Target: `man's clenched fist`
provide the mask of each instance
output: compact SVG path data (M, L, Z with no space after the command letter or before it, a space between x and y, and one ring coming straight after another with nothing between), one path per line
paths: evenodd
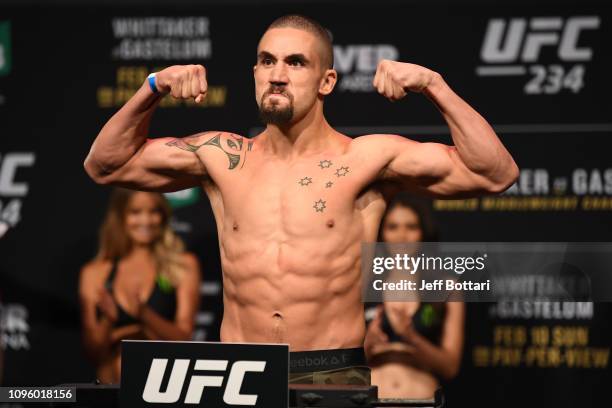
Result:
M178 65L172 66L160 71L156 75L156 85L159 91L163 93L170 93L174 98L181 99L187 99L194 98L196 103L203 101L207 92L206 69L201 65Z
M430 85L438 74L431 70L418 65L388 60L381 60L378 65L373 81L373 85L379 93L393 101L401 99L406 95L408 91L417 92L421 92Z

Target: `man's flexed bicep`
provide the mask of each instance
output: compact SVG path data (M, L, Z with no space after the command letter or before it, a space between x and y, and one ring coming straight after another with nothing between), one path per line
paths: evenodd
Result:
M105 124L94 141L84 164L85 169L92 179L99 183L112 184L145 190L168 191L176 190L195 185L205 172L203 165L193 151L169 145L170 140L160 139L148 139L150 121L154 111L164 94L168 94L177 99L194 99L196 103L202 102L207 92L206 70L202 65L170 66L147 78L137 92ZM197 134L190 139L198 139Z
M204 178L216 179L211 173L220 174L224 169L233 170L238 170L245 164L247 152L251 150L253 141L232 133L220 131L209 131L181 138L165 138L149 139L131 158L126 164L111 173L95 178L98 183L116 185L141 190L166 192L179 190L200 185Z
M503 191L507 186L496 183L486 174L480 174L471 170L463 161L457 151L457 147L436 143L421 143L398 136L382 135L381 142L384 146L382 150L386 152L389 161L381 173L383 179L396 181L403 189L441 198L465 198L490 193L497 193Z
M453 143L453 147L432 143L401 142L397 139L389 138L384 140L392 155L386 169L388 176L395 174L412 187L439 197L453 198L474 196L486 193L498 193L504 191L518 178L519 172L518 166L489 123L472 107L454 92L439 73L415 64L386 60L379 62L373 84L378 92L393 101L405 97L408 92L422 93L435 104L448 125Z
M201 134L182 138L164 138L148 139L124 165L117 169L106 174L99 174L93 179L100 184L108 184L148 191L174 191L199 185L201 181L207 174L205 165L197 152L198 148L191 148L192 144L197 144L199 140L204 138L205 134Z

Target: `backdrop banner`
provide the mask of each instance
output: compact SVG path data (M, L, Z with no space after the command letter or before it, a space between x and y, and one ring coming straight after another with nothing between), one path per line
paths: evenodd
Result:
M334 93L326 100L326 115L333 126L352 137L372 133L392 133L422 141L452 143L449 132L437 108L422 95L412 94L393 104L376 93L371 83L379 59L393 59L422 65L441 73L450 86L489 120L522 169L515 186L498 197L432 202L442 241L481 241L569 242L610 241L612 221L612 164L611 160L612 106L610 99L612 60L607 41L612 37L612 9L576 2L572 5L420 4L345 5L341 4L172 7L3 7L0 17L0 337L4 354L3 385L47 385L94 380L95 375L81 348L77 286L80 268L95 255L98 230L111 188L96 185L83 171L83 161L95 136L111 115L129 99L148 74L174 64L203 64L208 71L209 95L203 106L166 97L154 116L150 136L183 136L206 130L222 129L251 137L263 128L257 117L252 69L260 36L274 17L299 12L318 19L333 34L335 65L340 77ZM593 406L604 400L603 384L610 384L610 303L524 302L468 303L464 358L460 375L445 388L452 406L513 406L517 404L554 406ZM216 227L207 197L198 188L168 195L175 210L173 225L200 259L203 274L201 310L197 317L196 340L218 341L222 309L222 283Z

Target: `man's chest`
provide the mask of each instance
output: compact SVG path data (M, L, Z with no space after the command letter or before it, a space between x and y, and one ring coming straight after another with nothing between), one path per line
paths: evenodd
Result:
M372 180L374 175L357 158L346 155L322 155L297 161L290 162L263 157L250 157L245 166L233 174L225 173L216 184L222 197L225 216L239 220L243 224L248 223L262 228L266 225L282 224L287 228L303 231L336 228L351 221L354 216L355 204L362 191Z

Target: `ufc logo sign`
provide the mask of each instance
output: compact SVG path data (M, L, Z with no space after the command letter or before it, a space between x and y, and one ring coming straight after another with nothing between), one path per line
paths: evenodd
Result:
M35 161L35 155L31 152L23 152L19 153L8 153L0 156L0 196L6 196L23 197L27 195L28 191L28 184L24 182L17 182L16 179L17 170L21 167L31 167Z
M600 16L576 16L565 19L558 17L535 17L528 20L524 18L513 18L508 21L501 19L491 19L488 25L481 51L481 59L488 63L536 62L543 47L557 47L557 54L561 61L590 61L593 52L591 48L578 45L580 36L583 31L598 29L600 25Z
M154 358L151 364L142 397L148 403L176 403L180 398L187 376L190 359L175 359L172 368L166 391L160 391L161 385L168 363L168 359ZM240 391L246 372L264 372L266 365L266 361L235 361L231 367L222 400L228 405L255 406L258 396L255 394L241 394ZM213 375L191 375L184 403L189 404L199 404L205 387L221 387L225 376ZM228 360L196 360L194 371L210 371L223 372L227 370Z

